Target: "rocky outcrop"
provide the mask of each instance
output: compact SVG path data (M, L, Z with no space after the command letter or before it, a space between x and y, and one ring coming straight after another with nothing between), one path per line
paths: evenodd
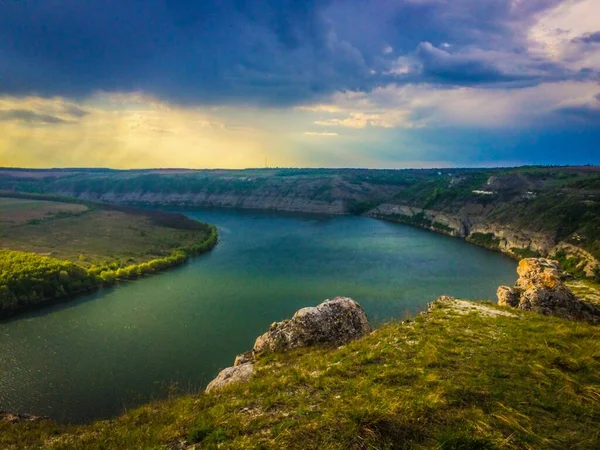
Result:
M398 222L423 228L457 237L465 237L469 234L470 224L468 218L458 215L449 214L442 212L403 205L384 203L369 211L367 215L376 218Z
M257 339L253 348L255 354L271 351L276 352L290 350L295 348L316 345L341 345L364 336L372 331L367 316L359 304L350 298L339 297L332 300L328 300L315 307L304 308L296 312L291 319L273 323L268 331Z
M481 205L465 205L455 214L410 206L385 203L369 211L367 215L376 218L398 222L423 228L452 236L466 238L469 242L502 252L514 257L520 257L527 255L546 256L552 251L556 243L550 234L530 231L520 228L516 228L505 224L501 225L482 219L485 215ZM485 243L480 242L484 238Z
M514 287L500 286L497 292L498 304L524 310L534 311L546 315L551 315L573 320L583 320L595 323L600 323L600 309L577 298L564 284L558 262L543 258L530 258L521 260L517 270L519 277Z
M517 229L510 226L490 223L477 223L472 226L469 233L470 236L477 234L492 236L499 251L514 256L516 251L525 250L538 253L538 254L546 257L556 244L552 236L547 234L528 231L522 228Z
M315 307L308 307L297 311L291 319L273 323L268 331L257 339L252 350L237 356L233 367L222 370L216 378L208 384L206 391L209 392L226 386L232 383L249 381L254 372L254 366L255 358L266 352L279 352L301 347L317 345L342 345L370 333L372 329L365 313L359 304L350 298L338 297L332 300L328 300Z
M27 422L39 422L49 420L47 417L44 417L26 414L20 414L3 411L0 411L0 422L6 422L14 424L18 423Z
M245 382L250 379L254 372L254 366L253 362L246 362L246 363L227 368L221 371L216 378L209 383L206 388L206 392L208 392L222 388L236 382Z
M514 288L506 286L500 286L497 291L498 304L504 306L509 306L515 308L519 307L519 299L516 292Z

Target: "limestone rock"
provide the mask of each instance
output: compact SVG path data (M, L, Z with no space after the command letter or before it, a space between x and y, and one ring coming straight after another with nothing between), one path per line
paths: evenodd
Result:
M528 258L520 261L517 271L519 277L514 288L502 286L497 290L498 304L533 311L546 315L552 315L573 320L584 320L594 323L600 323L600 309L578 299L564 284L558 262L543 258Z
M221 371L215 379L210 382L206 388L206 392L208 392L222 388L232 383L239 382L245 382L249 380L254 372L254 364L250 362L238 365L233 367L229 367Z
M268 351L279 352L301 347L321 344L332 345L341 345L363 336L371 332L371 327L366 315L360 305L350 298L339 297L332 300L328 300L315 307L304 308L296 312L292 319L277 322L271 325L270 330L256 340L253 351L258 354Z
M235 359L234 366L222 370L216 378L207 385L206 393L224 387L232 383L249 381L254 372L254 361L257 354L267 351L283 351L299 347L321 344L340 345L361 337L371 332L371 327L365 313L358 303L349 298L339 297L332 300L328 300L315 307L304 308L296 312L292 319L273 323L268 332L259 337L256 341L253 350L239 355Z

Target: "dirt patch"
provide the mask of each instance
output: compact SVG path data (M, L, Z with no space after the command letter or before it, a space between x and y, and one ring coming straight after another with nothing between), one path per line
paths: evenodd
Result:
M500 316L507 317L516 317L515 314L490 307L483 304L449 297L443 297L440 299L446 307L448 307L454 312L462 315L466 315L474 312L487 317L496 317Z

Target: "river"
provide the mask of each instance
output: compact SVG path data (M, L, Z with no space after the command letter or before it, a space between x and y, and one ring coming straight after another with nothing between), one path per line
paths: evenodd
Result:
M461 240L402 225L356 216L328 217L208 209L183 212L193 218L217 225L221 241L212 252L193 259L184 266L140 280L128 282L0 323L0 409L48 416L60 421L81 422L108 417L152 399L162 398L178 390L187 391L201 388L223 368L232 364L235 355L251 348L256 337L268 329L272 322L289 317L298 309L337 296L350 296L361 304L374 324L415 314L440 295L445 294L475 299L493 299L498 284L514 284L516 263L505 256L473 246Z

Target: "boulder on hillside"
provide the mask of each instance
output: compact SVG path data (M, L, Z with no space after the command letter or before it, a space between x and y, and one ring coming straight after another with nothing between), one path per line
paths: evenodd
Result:
M5 422L14 424L18 423L27 422L38 422L50 420L46 417L38 416L26 414L21 414L4 411L0 411L0 422Z
M292 318L281 322L273 323L268 332L259 337L256 341L253 350L237 356L233 366L222 370L219 374L206 388L207 392L224 387L235 382L247 382L254 373L254 360L257 354L269 351L279 352L301 347L316 345L341 345L363 336L371 332L371 327L365 313L358 303L349 298L339 297L332 300L328 300L315 307L304 308L296 312Z
M500 286L497 291L498 304L515 308L519 307L519 300L515 291L515 289L507 286Z
M268 331L256 340L253 350L256 355L268 351L279 352L301 347L316 345L341 345L364 336L372 331L370 324L364 311L359 304L350 298L338 297L332 300L328 300L315 307L303 308L296 312L291 319L273 323Z
M209 392L213 390L222 388L232 383L239 382L245 382L249 380L254 372L254 365L251 361L246 363L227 368L221 371L216 378L211 381L204 391Z
M519 278L513 288L505 286L499 287L497 292L498 304L515 308L534 311L546 315L551 315L573 320L584 320L594 323L600 323L600 309L578 299L564 284L558 261L542 258L528 258L520 261L517 271Z

